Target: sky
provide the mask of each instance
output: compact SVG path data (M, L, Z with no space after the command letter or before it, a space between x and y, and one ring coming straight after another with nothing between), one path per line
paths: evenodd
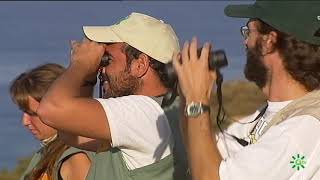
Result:
M0 2L0 35L1 39L0 48L0 84L5 84L16 75L27 68L31 68L40 63L51 62L55 62L67 65L69 56L70 46L70 40L79 40L83 39L82 25L110 25L114 23L133 12L141 12L163 20L172 25L178 36L182 45L185 40L190 40L193 36L197 36L201 42L209 41L217 48L222 48L226 50L230 66L226 70L225 76L229 79L238 78L242 75L242 69L244 62L244 49L242 43L242 38L239 32L240 26L246 23L246 19L241 19L226 17L223 12L224 7L228 4L237 2L223 1L137 1L89 2L83 1L79 2L73 1L65 2L61 1L51 2L27 2L10 1L6 2ZM251 1L245 1L246 4Z
M70 40L81 40L83 37L82 26L87 25L112 25L127 16L132 12L138 12L147 14L156 18L161 19L172 26L178 36L181 46L186 40L190 40L193 36L197 36L201 44L208 41L212 43L215 49L225 49L227 56L230 65L222 71L226 80L237 79L244 79L243 74L243 69L245 62L245 50L243 44L243 39L240 34L240 27L246 24L247 19L230 18L224 15L224 7L228 4L246 3L247 4L253 1L245 1L114 1L110 2L96 1L56 1L52 2L46 1L37 2L13 1L0 2L0 103L0 122L5 122L7 118L3 115L18 112L10 99L8 92L8 87L10 83L17 75L26 70L47 62L54 62L67 66L69 62L70 48ZM23 128L15 128L19 126L20 118L20 114L16 113L16 124L6 129L4 136L10 136L9 132L19 131L23 131ZM34 141L30 136L24 143ZM19 142L14 139L9 139L12 144ZM31 152L31 146L26 148L26 152ZM14 148L10 146L6 148Z

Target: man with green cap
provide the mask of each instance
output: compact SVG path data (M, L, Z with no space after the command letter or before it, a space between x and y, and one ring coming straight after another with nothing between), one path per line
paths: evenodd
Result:
M183 122L183 131L193 178L199 180L257 180L320 179L320 93L319 89L320 81L320 1L294 1L288 2L287 1L257 1L253 4L241 5L230 5L225 8L225 14L232 17L249 18L247 25L241 28L247 52L247 61L244 72L247 79L256 83L268 99L266 105L252 115L242 119L240 123L235 123L222 133L211 130L208 107L212 86L216 78L215 72L208 69L208 53L210 49L210 44L204 44L200 57L197 56L197 38L193 39L190 44L186 42L181 53L181 62L177 55L172 62L178 75L181 92L185 100L185 110ZM212 138L215 134L217 138Z

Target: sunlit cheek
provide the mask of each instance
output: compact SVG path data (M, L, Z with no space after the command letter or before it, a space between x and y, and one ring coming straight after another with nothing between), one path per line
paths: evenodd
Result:
M44 138L48 138L56 134L58 132L56 130L48 126L44 129L43 129L42 133L44 137Z
M22 118L22 123L25 128L30 129L34 129L33 118L33 117L25 113L24 114Z
M108 91L106 90L110 89L110 85L108 81L105 81L103 85L103 86L104 91Z
M248 41L246 45L247 49L251 49L255 47L255 43L251 41Z

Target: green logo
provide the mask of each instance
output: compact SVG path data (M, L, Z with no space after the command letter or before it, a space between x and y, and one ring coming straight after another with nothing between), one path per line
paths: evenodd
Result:
M295 155L297 156L292 156L292 161L289 162L294 165L292 166L293 170L295 167L298 172L301 168L305 168L306 160L305 161L305 156L300 156L300 154Z

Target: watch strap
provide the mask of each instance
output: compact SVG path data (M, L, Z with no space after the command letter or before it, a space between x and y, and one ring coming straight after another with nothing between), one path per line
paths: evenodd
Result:
M201 103L202 111L205 112L210 111L210 107L211 106L207 105Z

